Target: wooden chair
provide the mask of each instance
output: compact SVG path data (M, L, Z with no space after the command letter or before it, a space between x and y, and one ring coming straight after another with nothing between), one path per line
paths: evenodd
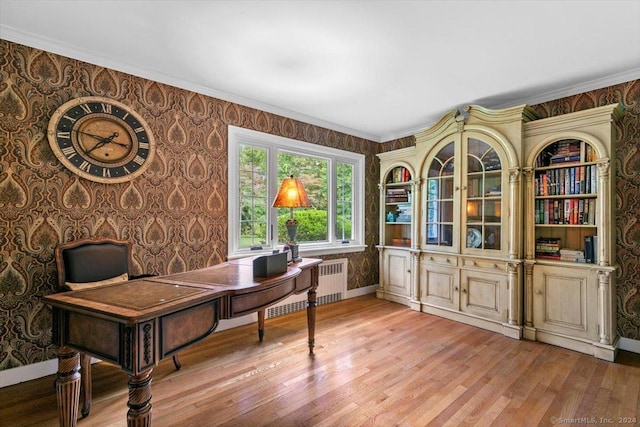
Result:
M131 243L108 238L86 238L66 243L60 244L55 248L55 258L58 274L58 283L61 289L65 291L99 286L126 280L154 276L149 274L131 276ZM81 352L81 396L82 406L81 412L84 418L89 414L91 403L91 356ZM177 355L173 355L173 361L176 369L180 369L181 365Z

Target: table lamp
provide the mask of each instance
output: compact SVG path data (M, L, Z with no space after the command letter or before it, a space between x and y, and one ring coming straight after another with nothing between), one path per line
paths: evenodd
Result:
M298 246L296 243L296 237L298 225L298 221L294 218L293 209L303 207L309 207L311 206L301 181L292 176L284 179L272 205L277 208L290 208L290 218L286 221L287 233L289 240L287 244L290 248L293 262L302 260L298 253Z

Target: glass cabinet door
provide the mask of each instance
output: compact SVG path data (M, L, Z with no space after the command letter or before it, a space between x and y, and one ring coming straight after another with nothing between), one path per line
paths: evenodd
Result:
M467 138L467 163L466 210L465 219L466 239L465 248L470 249L501 250L502 200L502 164L498 153L487 143L475 138Z
M442 148L434 158L429 166L426 185L426 229L427 245L446 247L452 247L454 234L454 175L455 169L454 160L455 144L452 142Z

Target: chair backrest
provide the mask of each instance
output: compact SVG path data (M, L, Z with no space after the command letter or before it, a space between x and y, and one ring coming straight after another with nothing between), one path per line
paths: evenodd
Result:
M127 242L108 238L97 238L93 237L60 244L55 249L55 256L58 273L58 283L63 288L68 288L65 284L69 282L78 283L98 282L125 274L130 275L131 267L131 244Z

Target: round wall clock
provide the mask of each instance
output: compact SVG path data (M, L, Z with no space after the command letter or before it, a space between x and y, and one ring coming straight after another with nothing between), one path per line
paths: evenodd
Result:
M83 97L69 101L58 108L51 117L48 127L48 137L50 145L55 155L68 169L82 177L96 182L111 183L125 182L143 173L150 164L154 155L155 142L147 122L138 114L126 105L104 97Z

